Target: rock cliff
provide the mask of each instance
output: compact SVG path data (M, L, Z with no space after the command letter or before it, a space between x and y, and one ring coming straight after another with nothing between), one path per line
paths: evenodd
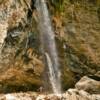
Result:
M15 92L24 91L38 91L38 89L42 86L44 86L44 78L43 80L44 67L43 58L40 47L40 42L39 35L37 27L37 14L34 3L34 0L0 0L0 92L3 93ZM100 4L99 0L62 0L62 2L59 0L56 2L47 0L48 9L49 9L51 16L51 20L54 28L57 47L59 54L60 70L61 68L62 74L62 84L63 90L66 90L75 86L75 83L80 80L82 76L94 76L90 78L93 79L95 76L100 81L100 42ZM97 91L91 91L100 93L97 88ZM77 83L76 87L81 85ZM100 85L99 85L99 89L100 89ZM100 84L100 82L99 82L97 83ZM88 89L87 87L86 90Z

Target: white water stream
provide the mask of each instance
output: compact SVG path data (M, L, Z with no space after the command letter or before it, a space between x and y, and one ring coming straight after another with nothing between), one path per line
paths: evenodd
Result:
M38 27L40 34L42 49L46 58L47 63L48 67L47 65L49 72L49 78L50 82L53 92L57 94L61 93L61 85L59 65L58 60L58 56L55 43L55 37L51 22L49 13L46 2L44 1L46 0L36 0L36 8L38 15Z

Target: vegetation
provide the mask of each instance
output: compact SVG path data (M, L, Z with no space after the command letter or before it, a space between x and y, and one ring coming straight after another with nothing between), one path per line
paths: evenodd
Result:
M51 0L51 4L52 4L56 12L62 12L64 7L64 1L66 0Z

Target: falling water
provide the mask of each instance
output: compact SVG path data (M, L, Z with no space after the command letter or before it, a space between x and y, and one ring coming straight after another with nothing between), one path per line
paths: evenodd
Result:
M54 32L52 27L50 18L47 6L45 0L36 0L36 8L38 15L38 25L39 25L38 27L40 32L40 36L42 45L42 49L44 53L46 59L49 72L49 78L50 82L53 92L58 94L61 93L61 89L60 78L60 72L59 68L58 57L55 43L55 39Z

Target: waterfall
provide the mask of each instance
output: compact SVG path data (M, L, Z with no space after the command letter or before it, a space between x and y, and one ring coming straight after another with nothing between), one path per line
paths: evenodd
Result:
M57 94L61 93L61 85L59 65L58 61L58 57L55 43L55 37L51 22L48 9L46 4L45 0L36 0L36 3L35 4L38 16L38 27L40 34L42 49L42 50L44 53L46 59L47 65L46 67L48 67L49 75L48 73L50 82L53 92Z

